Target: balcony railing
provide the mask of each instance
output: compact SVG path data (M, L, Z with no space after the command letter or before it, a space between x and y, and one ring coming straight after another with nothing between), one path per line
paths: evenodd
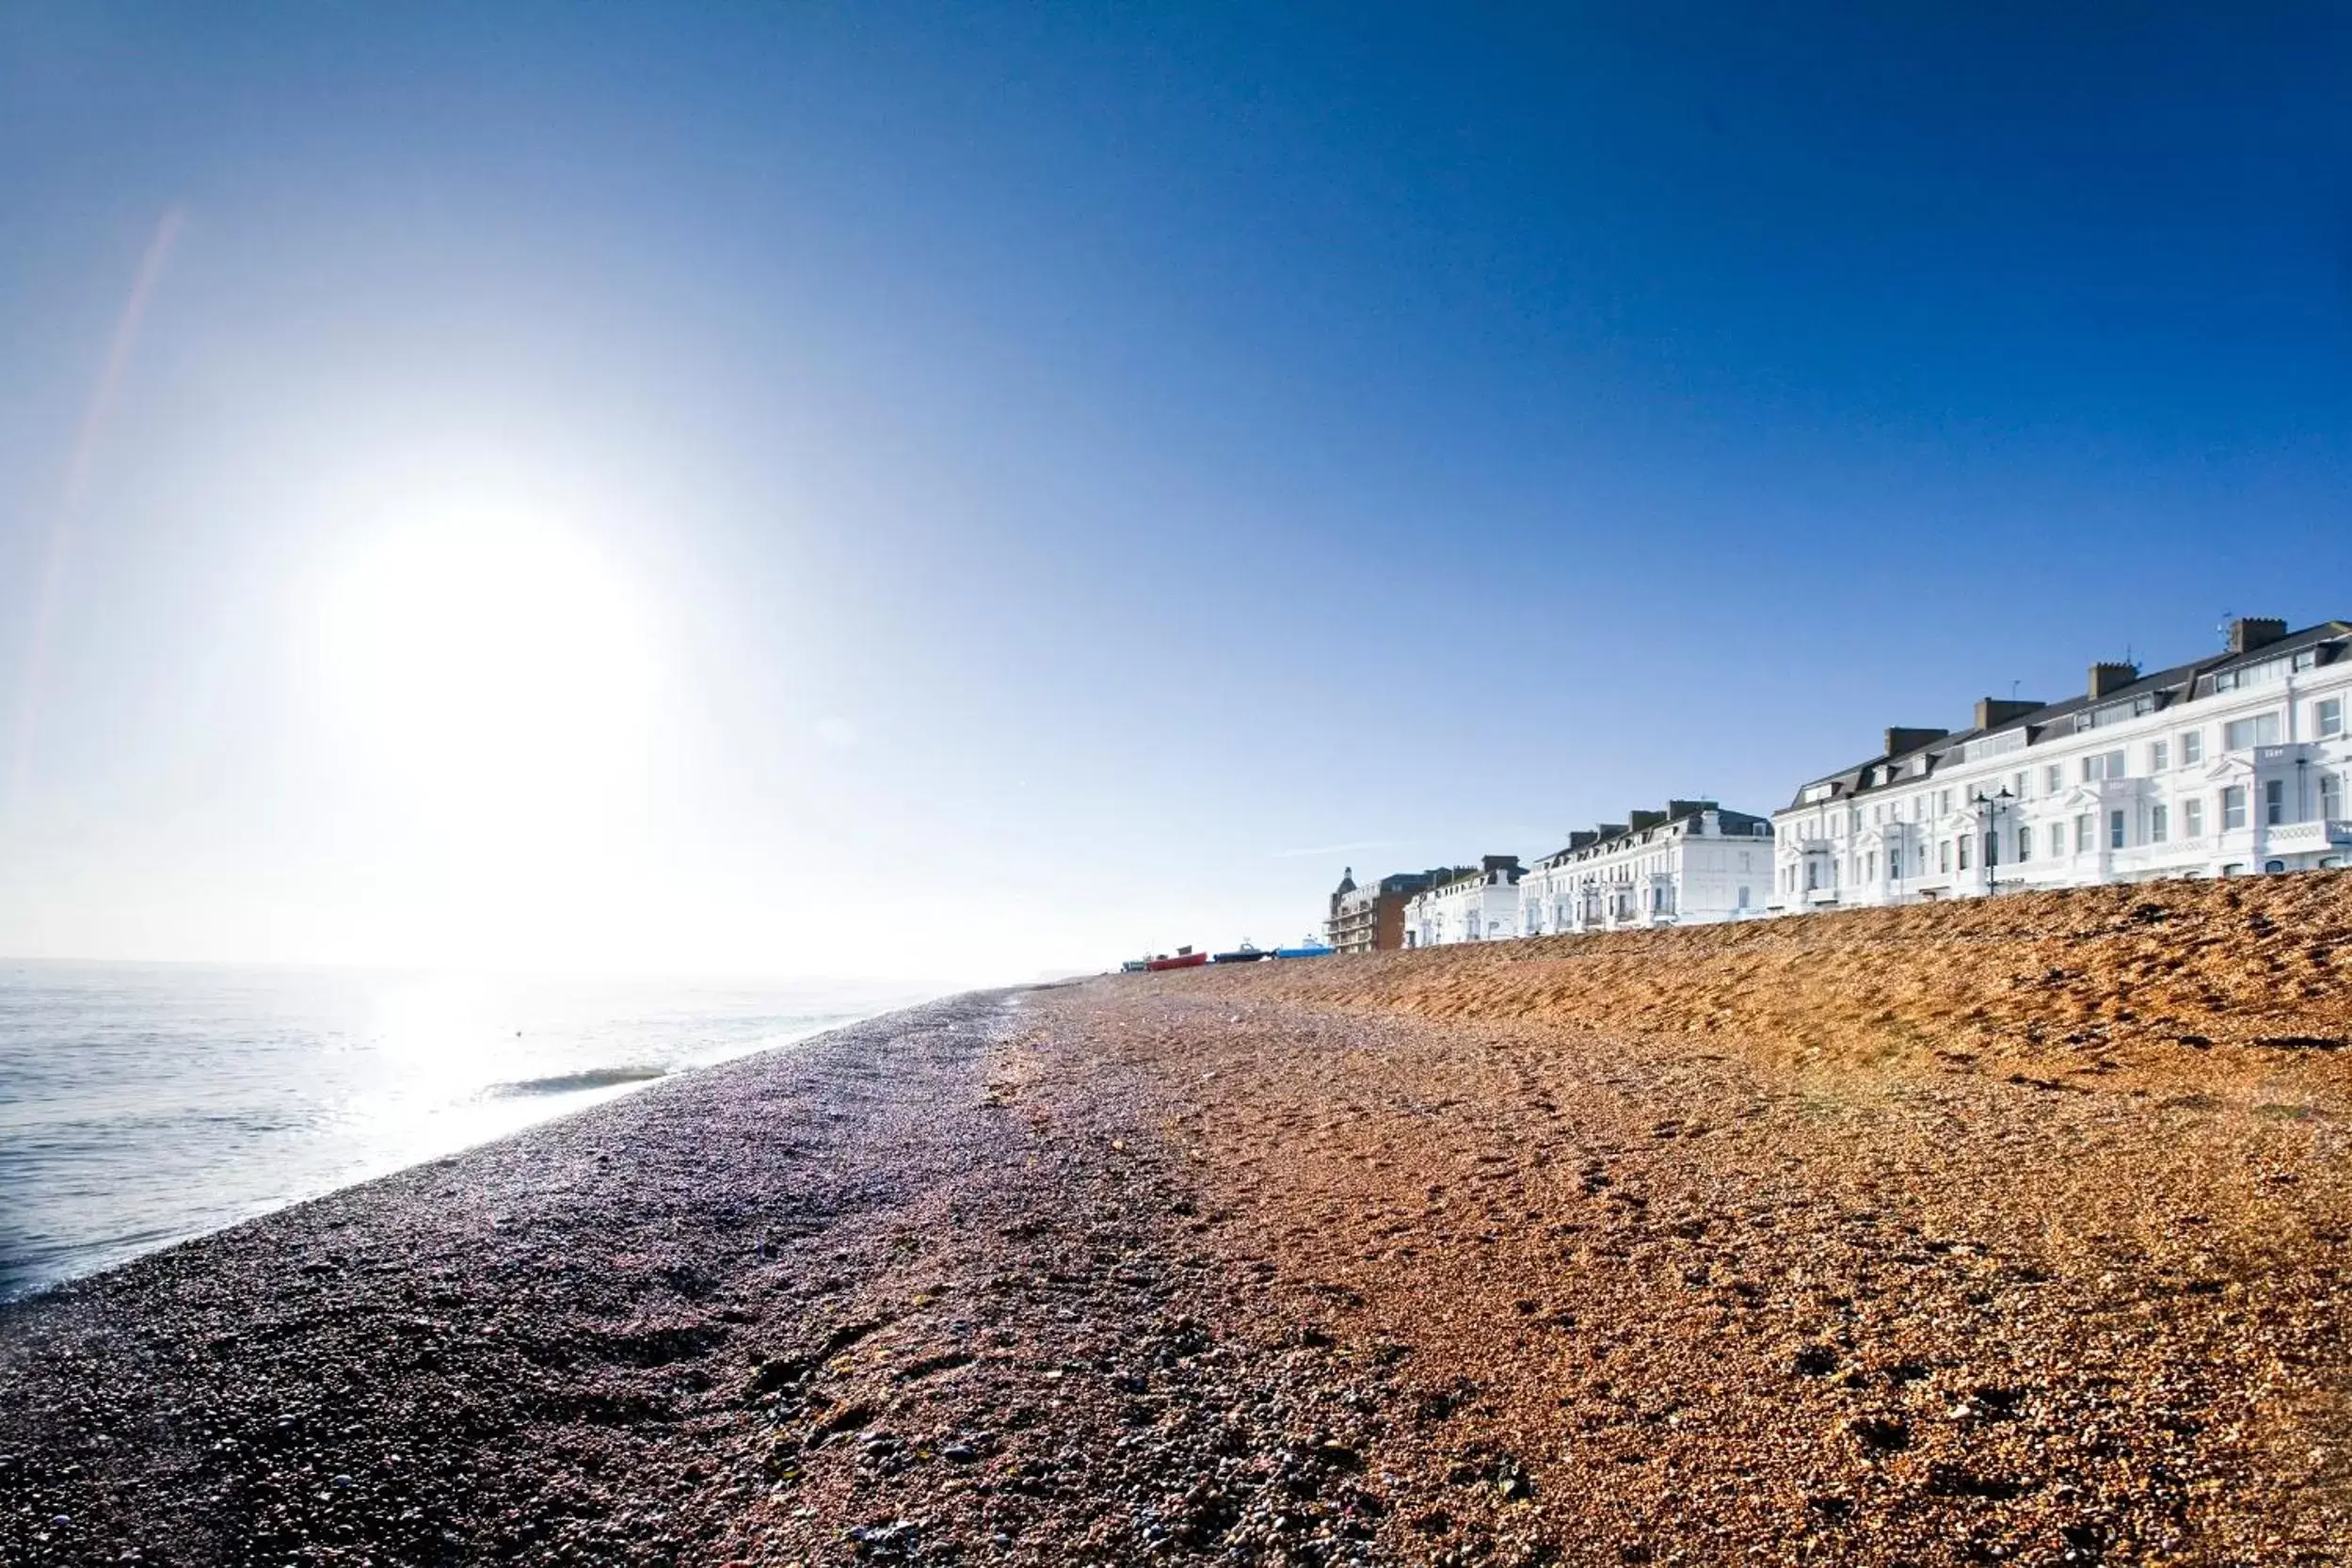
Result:
M2352 819L2336 818L2268 826L2264 833L2264 852L2271 854L2291 854L2312 853L2352 846Z

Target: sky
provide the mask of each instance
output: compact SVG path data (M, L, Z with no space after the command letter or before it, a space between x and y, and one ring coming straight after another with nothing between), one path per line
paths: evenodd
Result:
M1571 829L1679 795L1764 812L1898 723L1960 726L1978 696L2068 696L2094 659L2171 664L2215 649L2224 616L2352 616L2352 14L2340 8L1793 7L904 6L8 7L0 24L0 954L1008 982L1189 944L1289 941L1318 925L1336 878L1558 848Z

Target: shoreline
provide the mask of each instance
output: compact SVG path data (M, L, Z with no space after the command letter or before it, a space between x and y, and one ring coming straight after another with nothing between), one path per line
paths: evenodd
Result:
M258 1552L301 1560L345 1560L344 1546L373 1550L376 1561L444 1561L480 1499L472 1483L512 1462L511 1490L535 1491L550 1456L506 1448L517 1434L545 1420L616 1432L667 1429L682 1394L664 1368L689 1364L756 1318L705 1304L718 1291L773 1278L815 1238L865 1215L891 1193L840 1146L847 1133L904 1118L904 1096L881 1093L860 1049L891 1043L891 1065L931 1085L974 1051L1000 1004L980 993L916 1007L658 1082L497 1140L291 1206L0 1307L0 1381L21 1396L0 1410L0 1480L38 1502L33 1513L0 1512L0 1559L31 1562L116 1560L127 1542L151 1561L232 1561ZM112 1434L142 1432L134 1474L98 1477L83 1460L127 1458ZM91 1403L106 1413L98 1426L59 1432L55 1416ZM771 1111L790 1118L791 1141L762 1144ZM355 1416L370 1429L366 1444L342 1442ZM938 1173L897 1171L901 1191ZM188 1485L161 1507L168 1475Z
M758 992L644 990L632 984L592 984L573 991L534 981L479 984L410 978L387 990L360 970L307 973L317 988L273 989L267 970L196 966L200 979L184 986L161 965L83 965L97 978L84 985L55 967L22 969L0 1000L0 1074L20 1091L10 1113L9 1202L0 1206L0 1304L21 1301L162 1250L568 1115L661 1080L799 1041L931 997L910 992L889 1001L812 983ZM440 1007L429 1023L462 1045L437 1051L388 1020ZM511 1071L496 1072L510 1023L515 1029Z
M2222 891L2166 892L2172 969L2139 969L2152 924L2098 897L2001 910L2008 934L1872 918L1805 927L1826 989L1732 998L1695 932L1605 939L1571 961L1538 945L1090 982L949 999L715 1068L155 1256L0 1316L0 1476L25 1509L0 1516L0 1559L36 1563L145 1561L901 1563L2331 1562L2352 1539L2344 1326L2347 1053L2222 1043L2201 1050L2129 1027L2070 1046L2056 1030L2106 967L2152 1000L2251 966L2276 1016L2344 1020L2346 997L2303 940ZM1912 1038L1900 1052L1788 1042L1677 1014L1678 997L1761 1016L1854 992L1856 970ZM2055 942L2077 956L2075 986L2022 987ZM1959 1048L1985 1028L2015 1034L2015 1052ZM1631 958L1674 955L1663 994ZM2015 1032L2035 1007L2055 1026L2040 1045Z

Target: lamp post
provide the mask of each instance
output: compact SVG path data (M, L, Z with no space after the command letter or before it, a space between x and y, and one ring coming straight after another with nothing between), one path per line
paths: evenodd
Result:
M1988 894L1997 893L1998 824L2000 811L2012 804L2016 797L2004 786L1995 793L1989 794L1980 791L1975 797L1976 803L1983 807L1987 825L1983 840L1984 870Z

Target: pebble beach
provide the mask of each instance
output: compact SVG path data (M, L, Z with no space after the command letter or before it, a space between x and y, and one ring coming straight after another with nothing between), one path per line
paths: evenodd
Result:
M204 1238L9 1308L0 1319L0 1562L209 1563L2337 1563L2352 1546L2344 1304L2352 1018L2335 946L2352 916L2341 877L2008 897L1957 906L1136 976L953 999L674 1080L528 1132Z

